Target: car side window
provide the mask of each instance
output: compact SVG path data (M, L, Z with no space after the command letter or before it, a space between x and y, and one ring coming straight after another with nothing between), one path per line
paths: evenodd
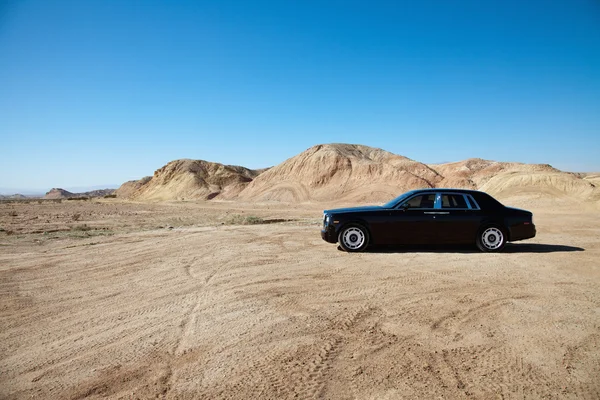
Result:
M444 209L452 208L461 209L465 209L469 208L467 204L463 195L461 194L443 194L441 200L441 207Z
M409 208L428 208L433 209L435 204L435 194L426 194L422 195L416 196L410 199L407 203Z

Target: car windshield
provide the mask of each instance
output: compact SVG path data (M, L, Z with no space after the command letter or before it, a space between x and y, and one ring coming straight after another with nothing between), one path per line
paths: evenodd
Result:
M413 190L405 193L396 198L395 198L381 206L384 208L392 208L410 196L417 192L417 190Z

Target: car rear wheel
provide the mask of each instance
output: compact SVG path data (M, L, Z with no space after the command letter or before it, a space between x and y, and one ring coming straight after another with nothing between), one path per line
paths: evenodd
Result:
M351 252L357 252L365 250L368 245L369 239L368 232L366 228L358 224L349 224L342 229L339 234L338 239L340 246L344 251Z
M481 230L478 235L477 240L477 246L481 251L486 252L499 252L505 247L506 243L506 235L504 229L498 226L492 225L494 226L488 226Z

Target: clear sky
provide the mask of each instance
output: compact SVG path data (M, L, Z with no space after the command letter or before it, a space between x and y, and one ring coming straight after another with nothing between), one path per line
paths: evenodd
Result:
M38 189L115 184L149 175L167 162L179 158L193 158L257 168L275 165L315 144L337 142L371 145L424 162L456 161L471 157L508 161L547 163L570 171L600 171L600 1L594 0L310 1L252 1L0 0L0 187Z

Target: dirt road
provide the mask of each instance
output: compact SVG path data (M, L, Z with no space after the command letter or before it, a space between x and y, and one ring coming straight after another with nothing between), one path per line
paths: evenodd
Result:
M208 398L244 399L263 398L393 399L400 398L600 398L600 215L533 209L539 234L535 239L510 245L500 254L481 254L470 248L379 249L361 254L346 254L319 239L319 208L265 206L240 210L276 220L288 215L293 221L253 225L236 225L227 220L228 206L112 204L83 205L80 218L63 218L71 228L84 223L93 230L54 230L45 234L31 224L52 224L54 214L73 215L73 205L0 205L1 224L12 227L0 234L0 398ZM164 224L165 217L198 223Z

